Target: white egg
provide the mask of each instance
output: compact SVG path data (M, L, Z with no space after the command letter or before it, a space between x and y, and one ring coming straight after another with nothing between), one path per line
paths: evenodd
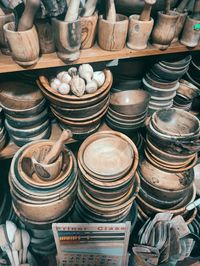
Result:
M62 76L66 73L68 72L64 71L61 71L63 72L59 72L57 75L57 77L61 82Z
M57 90L60 85L61 85L61 81L59 79L55 78L56 79L52 79L50 85L53 89Z
M62 83L67 83L67 84L71 81L71 77L66 71L62 76L60 80L61 80Z
M93 74L93 80L95 80L97 82L98 86L99 87L100 87L104 84L105 80L105 75L103 71L95 71Z
M66 95L69 94L70 90L70 86L68 84L64 83L62 83L57 90L60 94Z

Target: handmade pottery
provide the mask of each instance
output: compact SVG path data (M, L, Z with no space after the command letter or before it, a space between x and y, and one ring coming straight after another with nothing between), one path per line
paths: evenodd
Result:
M196 28L196 24L197 26L199 22L200 21L189 16L187 16L185 24L183 30L180 40L181 44L185 45L185 46L193 48L194 47L198 45L199 40L200 36L200 32L198 28Z

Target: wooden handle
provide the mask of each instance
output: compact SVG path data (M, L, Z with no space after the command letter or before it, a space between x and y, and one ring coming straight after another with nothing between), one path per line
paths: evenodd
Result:
M141 13L139 20L142 21L148 21L150 20L152 7L156 2L156 0L152 1L154 0L149 1L151 0L146 0L145 3L143 10Z
M200 0L196 0L194 4L193 13L193 18L199 20L200 20Z
M108 7L107 15L106 19L111 22L116 22L116 13L115 4L114 0L108 0L108 5L107 9Z
M66 142L66 141L72 137L72 132L69 130L64 130L61 135L59 139L54 144L49 152L46 156L43 162L45 164L49 164L55 161L58 157L62 151L63 147L63 146Z
M97 2L99 0L88 0L85 5L83 9L83 12L81 14L82 16L87 17L92 16L94 13L96 8Z
M79 12L80 0L71 0L69 4L68 8L64 21L69 22L73 22L77 20L79 15Z
M184 10L187 6L190 0L182 0L181 2L176 9L177 12L182 13L184 12Z
M17 30L20 31L25 31L31 29L33 27L33 23L34 21L35 15L37 11L40 6L41 0L26 0L25 10L24 11L19 21L18 28Z
M168 14L170 14L171 0L165 0L165 5L164 14L170 15Z

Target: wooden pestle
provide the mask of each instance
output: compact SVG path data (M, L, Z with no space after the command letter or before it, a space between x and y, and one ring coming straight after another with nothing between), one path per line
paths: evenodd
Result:
M83 11L81 15L84 17L92 16L94 13L96 8L97 2L99 0L88 0L85 5L83 9Z
M115 4L114 0L108 0L107 13L107 15L106 19L111 22L116 22L116 13Z
M176 9L177 12L182 13L184 12L184 10L187 6L190 0L182 0L181 2Z
M19 22L17 30L20 31L25 31L31 29L33 26L35 15L37 11L40 6L41 0L26 0L25 10L24 11L19 21Z
M45 164L49 164L53 162L57 159L61 152L63 148L63 146L66 142L66 141L72 137L72 132L69 130L64 130L61 135L59 139L54 143L51 149L46 156L43 162L41 163Z
M79 15L79 12L80 0L71 0L68 7L66 15L64 21L69 22L73 22L77 20ZM67 4L69 1L66 0Z
M200 0L196 0L194 4L193 12L192 17L195 19L200 20Z
M141 13L139 20L142 21L148 21L150 20L152 7L156 2L156 0L144 0L145 4L144 2L144 7L142 12Z
M170 15L171 1L172 0L165 0L165 3L164 14L169 15Z

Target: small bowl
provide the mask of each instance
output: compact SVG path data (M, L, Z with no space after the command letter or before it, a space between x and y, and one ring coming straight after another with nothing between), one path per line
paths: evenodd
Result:
M199 133L200 129L200 123L198 119L193 115L185 111L173 108L169 109L164 109L157 112L153 114L151 121L153 127L160 133L157 134L161 133L166 136L171 136L179 138L186 138L190 136L194 136L194 135Z
M162 89L170 89L172 88L177 84L178 80L171 82L162 82L155 79L154 81L153 76L151 73L146 73L145 77L144 78L146 82L147 83L153 87L154 87Z
M191 55L187 55L187 56L184 54L176 54L174 57L174 54L170 54L172 55L167 55L160 57L162 58L161 62L167 66L176 67L183 67L189 63L191 61L192 57Z
M115 111L123 114L132 115L139 115L142 113L144 113L148 106L150 98L151 97L149 93L142 90L127 90L129 91L124 91L112 94L110 100L110 107Z

